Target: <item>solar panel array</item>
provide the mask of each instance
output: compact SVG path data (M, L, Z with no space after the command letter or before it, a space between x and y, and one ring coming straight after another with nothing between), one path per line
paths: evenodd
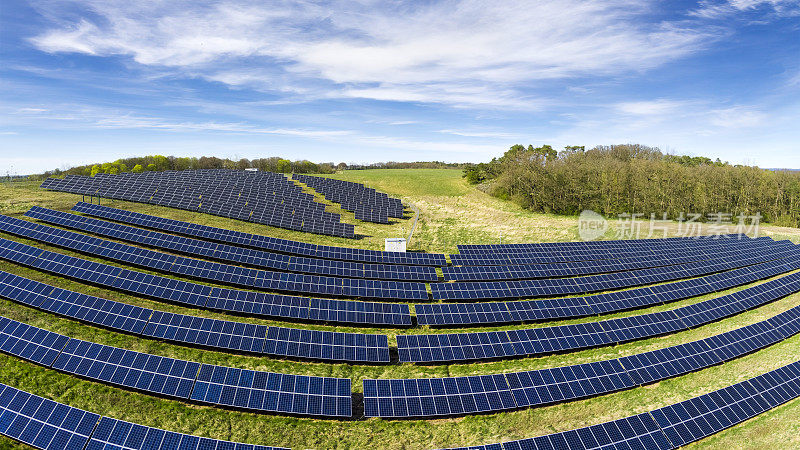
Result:
M701 236L689 238L646 239L637 241L602 241L610 243L600 246L587 247L575 242L532 244L540 247L510 250L462 250L462 253L450 255L453 265L473 266L494 265L520 265L543 264L584 261L597 261L611 259L657 256L669 252L673 253L706 247L737 245L752 240L745 235L725 235ZM754 240L767 240L770 238L763 237Z
M587 427L531 438L497 444L470 446L469 450L537 450L574 449L588 450L597 449L671 450L699 440L751 418L800 396L800 362L795 362L777 369L733 385L678 403L648 412Z
M343 209L354 212L356 219L375 223L388 224L388 217L403 218L404 207L400 199L390 197L386 194L367 187L360 183L301 174L294 174L292 178L307 185L323 195L328 200L340 204Z
M34 205L25 215L45 222L102 236L198 257L222 261L254 267L281 271L335 276L339 277L410 281L439 281L434 267L422 266L371 264L294 256L205 241L148 230L40 207Z
M776 243L772 246L760 247L747 252L748 257L724 257L714 260L689 263L673 266L651 268L569 278L484 282L462 282L434 283L430 284L433 300L477 300L503 298L527 298L559 296L621 289L706 275L786 257L796 251L796 246L789 243Z
M397 340L400 362L443 362L538 355L615 344L685 330L745 311L754 307L773 301L800 290L800 276L796 273L733 293L672 310L595 322L536 328L470 333L414 335L398 335ZM794 264L777 270L784 272L800 269L800 260L796 260ZM769 276L778 275L773 271L769 271Z
M346 379L292 375L250 370L199 363L122 349L67 337L0 316L0 350L54 369L88 378L153 394L256 411L327 417L352 417L351 379Z
M787 243L775 243L769 238L761 238L739 242L735 245L720 245L699 247L643 256L628 257L616 259L515 265L463 266L450 266L442 268L444 281L488 281L572 277L576 276L628 271L640 269L671 266L716 259L724 257L746 257L754 250L761 248L776 248Z
M369 417L423 417L461 415L522 408L578 399L643 385L704 368L733 359L781 341L800 332L800 305L764 321L697 341L616 359L548 369L493 375L441 378L384 380L364 379L365 415ZM800 290L800 278L796 278L792 293Z
M167 273L215 282L251 288L297 293L310 293L319 295L414 300L429 299L424 283L358 279L288 273L248 268L174 255L124 244L7 216L0 215L0 230L57 246Z
M314 331L244 323L165 312L148 309L69 291L5 272L0 271L0 296L30 306L83 321L134 334L212 348L306 359L378 363L390 361L387 336L321 331Z
M130 423L92 413L31 394L4 384L0 384L0 434L37 448L49 450L146 450L282 450L278 448L237 443L172 432Z
M632 309L679 300L722 290L759 280L780 272L775 269L791 263L800 255L800 248L783 258L697 278L615 292L604 293L587 296L519 301L479 303L452 303L414 304L417 321L420 325L438 326L492 324L519 322L527 322L588 316Z
M355 238L354 225L340 222L339 214L327 213L324 205L315 201L312 195L303 193L301 188L282 174L218 169L135 173L124 173L116 175L98 174L93 177L69 175L62 179L49 178L42 183L41 188L58 191L151 204L194 211L306 232L351 238Z
M220 242L281 253L334 260L389 264L444 266L446 262L445 254L435 254L408 252L389 252L311 244L219 228L170 219L89 203L79 202L71 210L115 221L197 238L209 241Z

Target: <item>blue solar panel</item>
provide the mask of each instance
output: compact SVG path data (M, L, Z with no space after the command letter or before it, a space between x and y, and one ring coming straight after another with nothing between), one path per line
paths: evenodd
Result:
M800 305L767 320L697 341L612 360L515 373L466 377L393 380L364 379L364 395L365 415L369 417L421 417L459 415L542 405L588 397L651 383L704 368L730 360L781 341L800 332ZM800 278L798 276L796 290L800 290ZM568 339L557 335L555 339Z
M251 172L227 170L193 170L118 174L114 176L99 174L93 177L69 175L63 179L48 179L40 186L45 189L152 204L200 212L300 231L351 238L355 238L354 225L340 222L340 216L325 211L325 205L315 201L313 195L302 192L301 188L281 174L266 172Z
M794 273L783 277L727 295L672 310L595 322L547 327L488 332L414 335L398 335L397 340L400 362L442 362L535 355L613 344L680 331L726 317L778 299L800 290L800 273ZM800 267L800 263L792 267L786 267L786 272Z
M51 450L83 450L99 419L99 415L91 413L24 392L4 384L0 384L0 433L11 438L37 448Z
M148 427L107 417L102 417L86 447L86 450L149 450L153 449L164 450L279 450L279 448L245 444L200 437Z
M318 295L414 300L427 299L428 295L424 283L358 279L296 274L253 269L173 255L110 241L6 216L0 215L0 230L35 240L125 263L174 274L226 284L276 291L320 294Z
M215 243L138 228L35 206L24 215L39 220L112 238L195 256L254 267L274 270L344 277L407 281L438 281L438 276L434 268L429 266L416 266L369 264L293 256L219 243Z
M239 313L288 319L351 323L359 323L408 326L412 323L408 305L350 301L316 299L213 287L143 273L47 251L6 239L0 239L0 258L61 275L140 295L183 304ZM136 326L134 322L121 325Z
M313 416L352 417L351 383L349 379L327 378L273 373L204 364L132 351L76 339L69 339L65 336L0 317L0 350L58 370L115 385L160 395L252 410Z
M416 304L415 308L418 324L423 325L439 326L446 325L474 325L484 323L501 323L538 321L594 315L643 307L692 297L730 288L773 276L797 268L798 256L791 256L786 258L692 279L658 285L580 297L503 302L477 303L452 303Z
M226 243L288 254L336 260L389 264L423 265L442 266L446 264L445 255L407 252L388 252L311 244L213 227L175 220L98 205L80 202L72 209L78 212L115 221L211 241Z
M431 283L431 289L433 300L477 300L499 298L518 298L549 297L620 289L706 275L792 256L799 253L796 245L787 245L777 249L769 247L751 251L748 257L728 257L710 261L703 261L674 266L651 268L573 278L485 282L467 282Z
M302 330L251 324L150 310L60 289L0 271L0 296L32 306L100 325L114 327L145 336L214 348L298 358L325 359L338 361L389 362L388 338L384 335L370 335ZM25 344L16 354L23 351L45 357L45 350ZM30 289L49 293L49 297L33 296ZM12 349L22 345L16 341L3 341ZM58 344L56 354L64 347L65 341Z
M568 277L606 273L618 272L648 268L671 266L726 257L748 257L753 250L768 248L781 248L791 244L783 242L776 243L769 239L744 241L735 246L723 246L686 251L665 252L661 254L594 261L587 261L514 265L487 265L442 267L444 280L463 281L487 281Z

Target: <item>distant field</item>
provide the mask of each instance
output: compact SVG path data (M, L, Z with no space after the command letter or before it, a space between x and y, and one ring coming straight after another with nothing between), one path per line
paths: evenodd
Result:
M800 359L800 335L728 363L642 387L588 399L509 412L450 419L397 421L376 419L348 421L322 420L247 413L159 398L77 378L0 354L0 381L29 392L112 417L170 430L249 443L302 448L328 448L419 449L483 444L528 437L594 424L654 409L718 389ZM362 378L435 377L509 372L604 360L697 340L763 320L800 304L800 295L793 295L754 310L684 332L615 346L541 357L488 362L430 366L406 364L381 366L317 363L246 356L206 350L127 335L87 325L0 299L0 315L73 337L132 350L214 364L287 373L352 378L354 390L360 391ZM465 183L459 170L351 170L331 177L364 183L419 207L420 219L408 249L454 253L458 244L503 242L565 241L577 239L577 218L532 213L510 203L492 197ZM342 214L344 221L356 224L356 232L366 236L357 240L312 235L190 212L134 203L102 200L101 204L198 223L309 242L382 250L385 237L408 236L414 213L388 226L355 221L352 214L330 205L329 210ZM800 400L795 400L691 446L697 448L800 448ZM53 276L1 261L0 269L76 291L160 310L261 324L279 324L300 328L387 333L393 346L396 334L436 332L425 327L405 330L301 324L229 315L173 305L110 291ZM0 213L18 216L34 205L68 211L81 196L39 190L38 183L0 184ZM593 321L672 309L728 293L737 289L640 310L575 320L528 325L524 327ZM763 234L800 243L800 229L762 226ZM0 448L26 448L10 440L0 437ZM516 325L482 328L486 330L522 328ZM0 232L0 237L25 242L21 239ZM613 221L608 236L613 235L618 224ZM672 223L669 233L674 234L678 228ZM48 246L27 242L44 249Z

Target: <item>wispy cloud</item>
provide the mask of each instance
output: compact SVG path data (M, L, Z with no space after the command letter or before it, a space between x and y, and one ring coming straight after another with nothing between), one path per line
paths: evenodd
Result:
M209 6L185 1L147 3L112 0L80 2L89 11L75 20L62 20L54 27L30 39L39 49L53 53L79 53L104 56L123 55L142 65L175 69L186 75L228 84L315 98L358 98L403 102L439 103L458 107L536 109L543 99L519 89L521 81L535 88L538 81L593 75L610 75L650 69L698 51L719 36L719 30L698 27L684 21L648 23L637 19L650 11L647 4L634 5L620 0L606 1L496 2L469 0L424 3L334 0L325 5L298 1L275 4L220 2ZM521 24L536 24L532 30Z

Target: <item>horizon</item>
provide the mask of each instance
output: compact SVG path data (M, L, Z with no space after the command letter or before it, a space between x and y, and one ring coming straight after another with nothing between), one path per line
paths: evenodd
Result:
M765 168L798 169L800 133L800 1L605 2L578 1L529 4L499 4L474 0L414 3L284 2L279 4L227 1L206 5L191 2L147 3L36 0L7 2L0 12L0 75L2 79L0 137L2 170L21 175L151 154L239 159L281 155L286 158L366 164L384 161L484 162L503 154L512 144L565 146L637 143L660 148L664 153L698 156Z

